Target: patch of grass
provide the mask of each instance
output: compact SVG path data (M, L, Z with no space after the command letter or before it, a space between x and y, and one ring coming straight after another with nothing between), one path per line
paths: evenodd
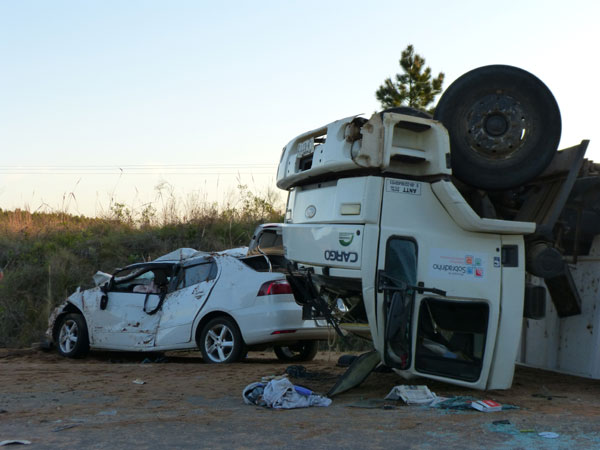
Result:
M184 246L206 251L215 251L247 245L256 226L265 222L281 222L283 218L282 207L271 194L258 195L250 192L246 186L239 185L239 199L234 203L221 206L199 202L189 198L182 202L163 186L164 191L157 205L147 203L139 212L117 202L112 202L107 214L98 218L90 218L64 213L30 212L26 210L7 211L0 209L0 268L4 275L0 282L0 347L22 347L43 339L49 313L79 286L83 289L91 287L93 274L98 270L111 273L117 268L136 262L147 261Z

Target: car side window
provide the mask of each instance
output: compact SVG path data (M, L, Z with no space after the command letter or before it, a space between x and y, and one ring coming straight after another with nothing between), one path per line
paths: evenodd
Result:
M187 287L203 282L211 280L215 278L217 273L217 267L215 262L209 262L205 263L187 267L185 268L183 280L180 284L179 288Z
M172 268L168 267L136 267L123 270L115 274L110 289L111 292L156 293L166 291L172 277Z
M266 253L279 253L283 254L283 246L282 235L278 234L273 230L265 230L262 235L260 239L259 245L259 249Z

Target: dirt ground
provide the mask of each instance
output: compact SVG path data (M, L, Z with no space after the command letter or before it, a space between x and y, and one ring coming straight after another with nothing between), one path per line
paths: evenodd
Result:
M147 354L93 353L83 360L66 360L53 352L0 349L0 441L12 439L30 440L32 448L270 448L456 448L600 448L600 382L518 366L512 390L480 392L422 379L411 384L425 384L439 396L467 395L513 405L519 408L493 413L443 410L383 401L384 397L394 386L405 382L395 373L374 373L359 387L335 397L329 407L288 410L272 410L244 404L241 394L245 386L268 375L282 374L288 365L277 361L271 352L252 352L244 362L230 365L206 365L198 354L167 354L167 362L143 362ZM312 377L290 380L320 393L326 393L345 369L336 366L338 354L322 352L313 362L303 364ZM557 432L558 438L550 439L537 435L543 431ZM143 380L145 384L134 384L133 380Z

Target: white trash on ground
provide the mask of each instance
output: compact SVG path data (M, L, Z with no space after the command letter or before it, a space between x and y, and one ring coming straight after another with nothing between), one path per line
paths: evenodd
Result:
M423 385L398 385L393 388L385 398L387 400L397 400L402 399L405 403L409 404L428 405L435 401L437 397L435 393L431 392L427 386Z
M550 439L554 439L559 437L559 434L554 432L549 432L545 431L547 432L542 432L538 433L539 436Z

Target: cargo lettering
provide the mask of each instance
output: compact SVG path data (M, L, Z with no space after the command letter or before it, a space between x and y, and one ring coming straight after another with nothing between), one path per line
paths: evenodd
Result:
M357 262L358 258L357 252L349 252L333 250L324 250L324 256L325 260L331 261L346 262L353 263Z

